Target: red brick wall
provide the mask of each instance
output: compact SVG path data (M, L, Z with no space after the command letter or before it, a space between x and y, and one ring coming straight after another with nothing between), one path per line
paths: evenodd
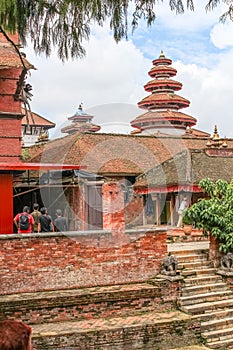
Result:
M18 80L22 69L14 68L10 69L1 69L0 72L0 90L2 95L0 95L0 110L1 112L14 113L21 113L21 102L19 101L15 101L14 99L14 95L16 91L17 85Z
M144 233L140 232L140 238L136 232L133 238L132 234L125 235L130 243L123 244L121 240L116 241L110 233L88 233L84 234L76 233L65 236L59 234L23 235L0 235L0 294L69 288L74 287L85 287L136 282L145 281L155 276L159 272L161 260L167 255L166 231L159 230L155 230Z
M103 229L110 229L114 235L121 235L124 231L125 227L124 208L124 194L118 182L112 182L103 184L102 188L103 202Z
M132 198L129 203L126 204L125 209L125 224L129 226L142 225L143 223L143 213L144 209L143 202L143 198L142 196L138 196Z

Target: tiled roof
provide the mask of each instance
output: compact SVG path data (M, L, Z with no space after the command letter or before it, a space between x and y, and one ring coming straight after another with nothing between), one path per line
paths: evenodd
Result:
M30 113L28 113L28 121L27 120L24 107L23 109L22 107L22 113L24 116L22 119L22 125L28 125L28 122L30 126L44 126L48 128L52 128L55 127L56 124L50 121L45 118L34 112L32 112L32 117ZM33 117L33 121L32 119Z
M58 139L50 141L44 147L36 145L28 149L31 155L31 162L78 164L87 167L86 171L97 173L102 175L117 174L139 175L153 168L158 164L170 158L176 154L186 149L204 149L208 140L207 138L193 138L189 136L182 137L170 136L171 137L158 135L154 136L110 134L98 133L77 133Z
M138 104L139 106L157 104L163 104L168 103L168 104L172 102L174 104L180 104L188 107L190 103L190 101L180 96L173 93L154 93L150 95L141 100Z
M4 35L0 34L0 69L13 68L23 68L23 65L17 52L14 47L10 42L6 42L6 40L3 40L3 36ZM24 63L27 69L35 69L35 67L31 64L23 57L22 58Z
M220 179L224 179L228 181L232 180L233 168L233 156L223 156L221 153L217 156L212 156L207 154L207 151L203 150L191 149L193 150L185 150L177 154L173 157L167 160L141 176L139 176L135 184L135 188L145 187L156 188L179 185L198 185L200 180L207 177L214 181Z
M171 87L175 90L180 90L182 87L182 83L179 82L171 79L154 79L150 81L144 86L144 87L146 91L151 91L154 87L159 88L157 87L162 87L166 86L167 87Z
M193 117L181 112L169 110L164 110L166 111L158 111L154 112L150 111L136 117L131 123L135 124L136 122L140 122L150 120L150 121L155 120L166 119L170 120L174 119L177 120L182 120L187 121L185 120L194 121L192 122L196 124L197 120Z
M204 131L192 128L190 128L186 130L186 135L189 135L193 137L193 136L202 137L210 137L210 133L204 132Z
M95 132L99 130L100 130L100 126L97 125L93 123L88 122L75 122L61 129L61 132L64 133L68 133L80 131L86 131Z

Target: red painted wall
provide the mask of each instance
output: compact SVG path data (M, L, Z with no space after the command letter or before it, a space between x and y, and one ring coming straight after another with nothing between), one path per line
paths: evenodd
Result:
M1 212L0 219L0 233L3 233L8 234L13 233L13 219L12 215L13 211L13 203L12 199L13 191L13 181L12 174L0 174L0 214Z

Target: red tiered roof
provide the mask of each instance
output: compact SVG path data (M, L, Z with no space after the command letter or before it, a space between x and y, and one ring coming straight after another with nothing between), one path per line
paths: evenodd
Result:
M145 91L151 92L157 89L163 90L166 89L170 89L174 91L177 91L182 89L182 83L179 82L174 80L169 79L157 80L159 79L154 79L150 81L144 86Z
M176 75L177 71L171 66L172 60L165 57L162 51L158 59L153 60L154 67L147 73L154 79L148 82L144 87L145 91L151 92L151 95L144 98L138 103L138 107L150 111L140 116L131 122L131 125L142 131L150 129L154 132L158 131L160 128L167 129L169 133L173 129L178 129L185 132L186 128L196 125L196 119L188 115L177 112L179 109L189 107L190 101L174 93L182 89L182 83L181 83L170 78ZM148 119L148 114L150 115Z

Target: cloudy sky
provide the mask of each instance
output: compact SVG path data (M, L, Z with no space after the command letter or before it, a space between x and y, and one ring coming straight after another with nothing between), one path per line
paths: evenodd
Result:
M224 11L222 5L214 11L206 13L204 0L195 1L195 12L186 12L180 16L173 13L165 3L157 6L157 19L149 29L143 22L129 39L116 44L107 25L103 28L95 27L88 43L85 44L87 55L83 60L71 60L63 64L54 54L48 59L41 56L35 56L29 45L25 50L28 60L35 65L37 70L32 72L29 81L33 87L33 96L31 104L33 111L55 122L57 126L51 137L58 137L60 128L67 124L67 118L73 115L77 109L78 105L82 102L85 110L95 116L92 122L101 125L103 131L129 133L132 129L129 122L144 111L137 108L137 102L148 95L143 87L150 79L147 73L152 66L152 60L159 57L160 51L164 51L165 55L173 60L173 66L179 71L175 79L183 83L183 88L178 94L190 100L192 105L182 111L195 117L198 121L197 128L213 133L214 124L218 125L220 136L233 137L232 123L233 69L233 23L220 24L219 17Z

